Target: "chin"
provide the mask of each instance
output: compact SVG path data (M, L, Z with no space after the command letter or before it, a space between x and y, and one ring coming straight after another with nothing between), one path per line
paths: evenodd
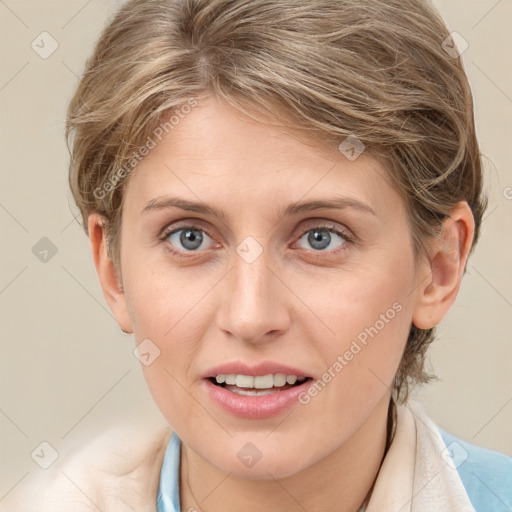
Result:
M211 454L210 462L224 473L229 474L233 477L254 480L266 480L286 478L295 474L306 468L314 460L314 453L304 452L304 442L299 440L295 442L289 438L286 446L279 438L271 442L263 437L269 434L267 430L258 441L257 437L245 436L236 440L220 454ZM232 456L226 457L227 451L231 452Z
M273 454L274 456L268 457L264 461L264 456L251 467L245 467L237 458L234 462L232 459L225 461L226 466L219 467L220 470L232 477L249 480L264 480L283 479L291 476L305 469L304 460L300 461L301 465L299 467L297 457L289 458L279 456L279 454Z

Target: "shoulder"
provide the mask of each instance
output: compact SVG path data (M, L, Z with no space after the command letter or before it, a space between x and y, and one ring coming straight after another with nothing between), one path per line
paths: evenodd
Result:
M446 446L445 457L449 459L457 470L468 495L477 512L512 510L512 458L508 456L490 449L483 448L463 440L437 427Z
M166 448L172 431L167 424L138 423L113 427L62 458L49 469L32 477L11 499L1 510L12 512L35 510L42 512L85 512L101 510L105 512L132 512L136 510L156 511L156 500L161 466Z

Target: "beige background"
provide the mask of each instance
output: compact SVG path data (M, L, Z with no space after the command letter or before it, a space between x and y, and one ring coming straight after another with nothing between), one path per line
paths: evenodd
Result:
M65 110L93 42L118 1L30 1L0 0L0 159L0 223L2 237L0 271L1 347L0 370L0 419L1 445L0 500L31 473L44 471L32 461L30 454L43 440L49 442L61 456L94 432L124 416L159 417L146 389L138 362L133 355L133 338L121 333L107 308L97 281L86 237L74 218L76 211L66 187L68 156L63 137ZM512 106L511 39L512 5L511 0L436 0L451 30L459 32L470 45L463 57L475 95L477 124L485 165L490 203L479 248L470 262L456 305L451 309L439 332L439 338L431 350L431 364L440 379L419 394L438 425L465 439L512 455L512 379L510 368L512 349L512 283L510 267L512 260L511 218L512 214L512 177L510 158ZM42 59L31 47L31 43L42 32L47 30L60 46L48 59ZM49 238L58 252L44 264L32 253L32 247L43 237Z

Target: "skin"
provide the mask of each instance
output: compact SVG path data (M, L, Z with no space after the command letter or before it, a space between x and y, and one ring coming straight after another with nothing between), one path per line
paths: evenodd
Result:
M299 140L294 134L252 120L207 95L144 159L129 178L122 212L120 265L118 269L107 255L101 217L93 212L88 219L94 261L105 296L123 331L133 333L137 343L149 338L162 353L151 365L143 368L148 385L160 410L183 442L180 482L182 510L192 507L202 511L260 510L357 511L372 485L384 454L390 389L404 349L411 323L424 330L438 324L453 304L461 282L474 231L473 215L465 202L458 203L444 226L444 234L429 244L429 258L416 266L403 202L380 163L365 152L352 162L335 149ZM298 403L280 416L257 420L238 419L218 408L202 390L201 375L210 368L227 361L240 360L255 363L266 359L294 366L319 379L365 328L373 325L396 302L402 309L306 406ZM375 215L355 208L328 209L283 215L284 209L292 202L335 197L347 196L370 206ZM143 210L150 201L172 195L204 203L225 213L225 218L173 208ZM195 251L187 250L177 235L163 240L159 235L164 228L186 228L192 225L203 230L203 244ZM351 242L333 233L322 251L308 243L308 231L327 224L350 234ZM259 243L263 253L250 264L236 253L237 246L249 235ZM263 456L253 467L245 467L236 454L248 442L255 444ZM188 257L180 258L168 251L170 246Z

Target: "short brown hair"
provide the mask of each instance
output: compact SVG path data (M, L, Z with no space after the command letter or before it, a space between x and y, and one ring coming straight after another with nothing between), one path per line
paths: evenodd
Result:
M384 162L406 205L416 259L425 256L425 241L438 234L443 222L458 201L467 201L475 218L474 249L487 201L482 192L482 168L474 124L472 96L460 57L444 50L450 35L441 17L426 0L132 0L122 6L99 39L68 110L66 136L71 149L70 186L87 228L86 218L93 211L104 216L112 259L119 264L119 234L124 188L136 156L165 116L182 108L204 94L213 94L246 114L280 122L286 117L310 137L335 147L349 135L356 136L370 153ZM426 348L435 337L435 329L421 330L412 325L403 358L394 384L398 397L402 389L407 397L408 384L429 380L423 369Z

